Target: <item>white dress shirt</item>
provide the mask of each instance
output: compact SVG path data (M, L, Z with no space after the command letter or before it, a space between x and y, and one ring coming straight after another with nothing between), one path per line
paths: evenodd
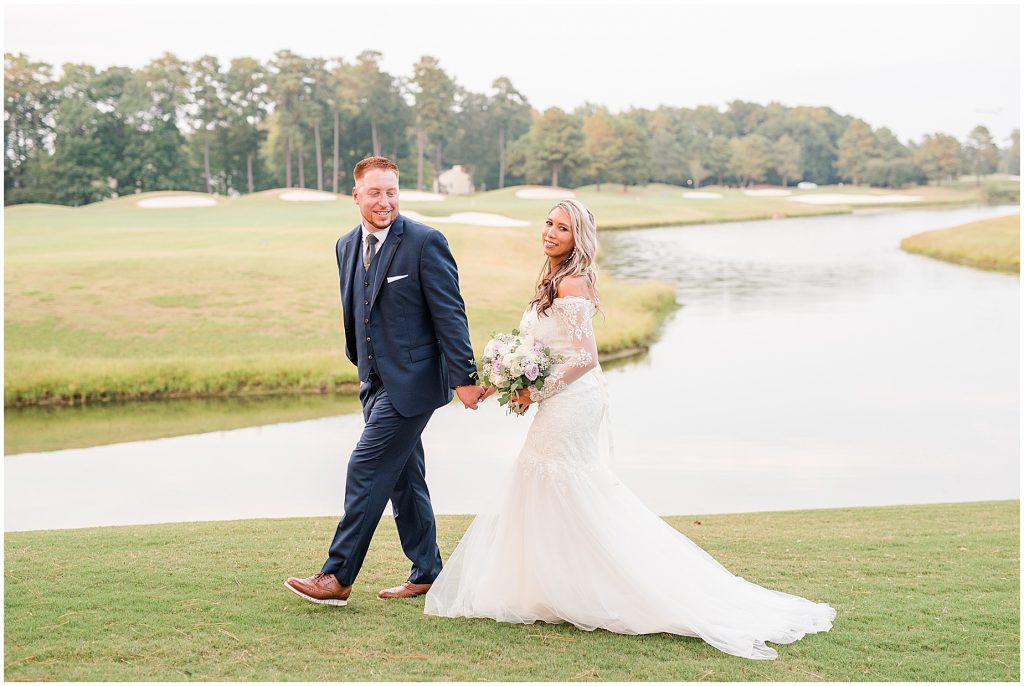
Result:
M386 228L372 232L378 241L374 248L374 255L380 251L393 223ZM365 226L361 222L360 226L362 234L362 246L361 255L365 254L366 242L368 236L371 232L367 230Z

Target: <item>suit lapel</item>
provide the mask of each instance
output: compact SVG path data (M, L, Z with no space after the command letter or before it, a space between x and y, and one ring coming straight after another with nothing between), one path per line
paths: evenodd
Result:
M362 266L359 258L362 232L360 226L357 226L350 236L347 243L343 248L343 259L347 261L343 263L343 274L344 278L342 284L344 289L346 311L354 317L352 284L354 280L356 265Z
M378 257L378 263L374 281L370 309L372 310L378 295L395 254L401 242L404 231L404 218L399 214L388 234L381 253Z

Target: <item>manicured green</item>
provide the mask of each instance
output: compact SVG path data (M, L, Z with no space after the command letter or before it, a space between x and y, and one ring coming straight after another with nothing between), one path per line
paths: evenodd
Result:
M23 204L5 209L5 406L156 398L229 396L275 392L351 392L356 372L343 355L334 241L358 221L355 207L347 195L326 203L280 201L278 190L231 199L218 198L215 208L139 209L138 199L178 193L158 193L124 197L79 208ZM458 262L477 355L491 332L516 326L543 260L537 235L553 200L521 200L513 188L432 202L404 202L402 207L434 218L467 211L492 213L531 222L528 228L501 228L435 223L447 236ZM713 188L724 197L716 200L686 199L682 188L660 185L628 188L605 184L599 193L593 186L577 189L578 196L594 210L601 228L713 222L851 211L851 205L810 206L777 197L751 197L736 189ZM599 282L606 314L595 323L602 355L643 347L652 342L664 317L675 307L675 294L667 283L618 283L606 276ZM972 185L912 189L929 204L954 204L977 201L982 190ZM876 189L829 187L810 192L873 193L884 206L887 193Z
M933 258L986 270L1020 273L1020 214L978 221L950 228L920 233L901 240L901 247L904 251L926 255Z
M230 395L276 391L350 391L356 378L353 366L345 359L334 250L336 238L358 222L355 207L348 199L319 204L280 201L274 192L221 201L217 207L156 210L138 209L130 197L77 209L25 206L6 209L5 336L5 404ZM479 352L491 332L516 326L543 260L537 229L442 226L459 263L474 344ZM675 293L666 283L625 284L602 280L605 315L596 324L603 354L646 345L653 339L664 316L675 307Z
M832 604L839 612L833 630L781 647L776 662L755 662L725 655L698 640L668 635L629 636L577 630L570 625L517 625L423 616L423 599L387 602L376 600L375 590L402 581L409 570L390 520L382 521L347 608L309 605L282 587L285 577L317 572L336 522L334 518L239 521L17 533L5 535L5 679L41 680L618 681L1019 681L1019 501L962 504L843 509L753 514L672 517L667 520L740 576L766 586ZM446 559L472 518L439 517L439 542Z

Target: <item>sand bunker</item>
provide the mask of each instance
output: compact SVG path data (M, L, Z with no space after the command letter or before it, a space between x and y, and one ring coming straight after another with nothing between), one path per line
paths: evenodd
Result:
M435 202L445 200L445 196L441 194L414 190L400 190L400 201L419 202Z
M720 199L723 195L713 192L693 191L691 192L684 192L682 197L690 199Z
M782 189L759 189L755 190L746 190L742 192L746 195L753 197L774 197L787 196L791 195L791 191Z
M317 202L334 201L338 197L334 194L320 191L310 190L292 190L281 193L278 197L282 200L289 201L312 202Z
M515 192L516 197L522 199L550 199L559 200L567 198L575 198L576 194L572 190L555 187L534 187L519 190Z
M469 212L455 213L449 216L425 216L416 212L408 211L402 213L410 218L427 224L438 223L467 224L481 226L508 227L514 227L529 226L529 222L515 219L496 214L475 212Z
M813 195L803 195L787 198L788 201L792 201L818 205L825 204L868 204L891 203L908 203L922 200L921 196L903 195L895 194L881 195L833 194L817 194Z
M217 205L216 200L210 197L186 195L180 195L176 196L164 196L144 199L136 202L137 206L144 209L167 208L205 207Z

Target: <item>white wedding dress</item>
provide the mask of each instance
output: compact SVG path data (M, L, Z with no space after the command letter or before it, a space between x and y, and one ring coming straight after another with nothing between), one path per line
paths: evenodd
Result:
M517 460L505 494L492 513L481 513L472 523L427 594L424 613L437 616L487 618L514 623L569 622L584 630L602 629L623 634L670 633L698 637L726 653L752 659L774 659L778 653L765 642L790 643L810 633L830 630L835 612L830 606L761 587L730 573L703 550L645 507L612 473L600 456L599 432L606 409L606 397L591 322L594 304L581 297L557 298L546 315L538 317L533 307L525 313L519 328L567 358L547 379L524 445Z

